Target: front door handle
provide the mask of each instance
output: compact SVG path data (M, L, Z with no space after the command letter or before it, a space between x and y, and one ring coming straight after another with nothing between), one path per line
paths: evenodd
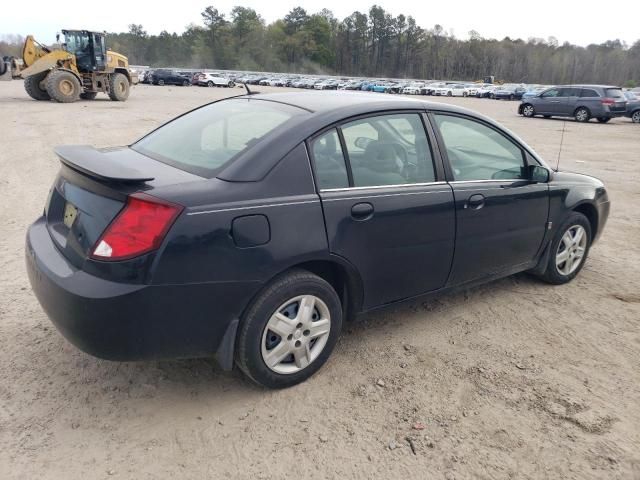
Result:
M464 209L468 208L470 209L477 210L483 207L485 203L485 197L481 194L475 194L471 196L470 196L466 203L464 205Z
M352 217L356 220L366 220L372 217L374 212L374 208L372 204L367 202L361 202L363 203L358 203L352 206L351 213Z

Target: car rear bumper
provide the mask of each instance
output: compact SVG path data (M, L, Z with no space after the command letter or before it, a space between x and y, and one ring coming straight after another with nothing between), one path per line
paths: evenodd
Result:
M41 217L28 230L26 241L26 260L28 276L35 295L48 316L63 336L78 348L96 357L119 361L216 356L223 367L231 369L236 326L242 308L259 288L259 284L234 282L173 285L148 285L113 282L91 275L72 266L55 246L46 227L45 218Z

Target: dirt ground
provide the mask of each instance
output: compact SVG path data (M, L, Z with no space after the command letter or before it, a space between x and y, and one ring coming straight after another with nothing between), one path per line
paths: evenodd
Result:
M440 479L640 479L640 207L640 127L623 118L605 125L566 123L561 168L595 175L606 182L612 202L610 221L579 277L568 285L552 287L522 274L464 292L371 314L348 326L328 364L307 383L284 391L264 391L245 381L238 372L224 373L207 360L130 363L114 363L89 357L66 342L48 320L30 290L22 257L25 228L40 214L59 164L51 149L58 144L124 145L184 110L242 90L136 86L126 104L111 102L106 97L67 105L30 100L19 82L0 83L0 475L1 479L204 478L277 479L285 478ZM446 100L490 115L519 134L554 165L564 121L522 118L516 115L517 102L470 99Z

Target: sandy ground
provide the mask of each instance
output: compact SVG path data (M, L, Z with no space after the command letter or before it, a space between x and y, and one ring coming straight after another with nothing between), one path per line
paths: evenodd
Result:
M245 381L238 372L223 373L209 360L136 363L113 363L92 358L67 343L52 326L29 289L23 258L23 240L27 226L40 214L59 164L51 149L59 144L123 145L181 112L240 90L137 86L126 104L101 99L67 105L29 100L20 82L0 84L0 479L172 478L295 478L578 479L640 479L640 208L640 127L623 118L606 125L567 122L561 167L600 176L606 183L613 203L608 226L579 277L570 284L553 288L524 274L424 303L416 302L371 315L347 327L330 361L313 379L286 391L264 391ZM481 111L516 131L549 161L555 163L563 121L523 118L515 114L517 103L474 99L447 100Z

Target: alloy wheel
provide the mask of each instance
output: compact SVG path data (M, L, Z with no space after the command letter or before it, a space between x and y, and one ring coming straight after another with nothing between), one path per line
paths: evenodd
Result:
M585 254L587 243L587 235L585 229L580 225L572 225L565 233L561 239L556 254L556 267L559 273L566 276L571 274L579 267L583 260Z
M523 115L526 117L533 117L534 115L534 107L531 105L525 105L523 108Z
M576 112L575 117L577 121L581 122L585 122L589 120L589 114L587 110L582 108Z
M290 299L281 305L269 319L262 335L261 346L262 358L268 368L279 374L293 374L302 370L318 358L328 341L331 327L331 317L327 305L319 298L313 295L302 295Z

